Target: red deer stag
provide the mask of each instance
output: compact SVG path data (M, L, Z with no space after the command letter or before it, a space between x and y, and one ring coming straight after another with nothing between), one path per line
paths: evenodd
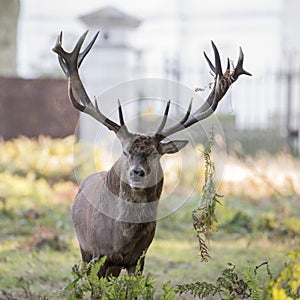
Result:
M75 230L79 243L83 261L88 262L94 258L107 257L105 264L99 272L99 276L118 276L122 268L126 268L129 274L134 273L137 263L143 252L146 252L153 239L156 226L156 212L163 185L163 173L160 163L161 155L176 153L187 145L188 140L176 140L164 142L165 138L194 124L210 116L216 109L219 102L226 93L228 89L242 74L251 75L243 69L244 56L241 47L237 66L231 71L229 59L225 73L222 70L219 53L214 43L212 43L215 59L215 65L211 62L205 53L204 54L210 68L215 75L215 80L212 90L207 99L195 112L191 114L192 100L182 120L165 129L170 105L170 100L167 104L160 124L155 134L130 133L124 121L121 105L118 102L119 124L105 116L101 111L97 103L93 104L88 95L81 81L78 70L83 60L92 47L98 35L98 32L83 51L80 50L88 32L86 31L80 38L72 52L66 52L62 47L62 32L59 36L53 51L57 53L60 65L68 80L68 92L70 101L76 109L90 115L109 129L114 131L122 146L123 151L120 157L108 172L101 172L90 175L82 182L72 208L72 218ZM144 258L141 258L141 270L143 270Z

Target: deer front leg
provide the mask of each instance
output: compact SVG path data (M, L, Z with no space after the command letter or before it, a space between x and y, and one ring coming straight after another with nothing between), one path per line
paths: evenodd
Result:
M109 276L118 277L121 271L122 267L120 266L108 266L106 270L106 272L105 276L107 277Z
M84 262L88 263L92 260L93 256L85 251L80 247L80 250L83 262Z
M139 261L134 264L127 266L126 268L128 275L133 275L136 273L136 269L138 262L139 264L139 270L141 274L143 273L145 261L145 256L144 256L140 258Z

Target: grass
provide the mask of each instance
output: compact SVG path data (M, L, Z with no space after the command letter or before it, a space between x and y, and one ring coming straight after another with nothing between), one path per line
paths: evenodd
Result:
M214 282L217 275L230 262L242 268L258 265L264 261L268 261L273 274L278 274L287 260L286 253L298 246L300 241L299 233L300 229L299 188L296 180L300 182L299 159L294 159L289 156L284 160L282 155L273 158L265 154L265 161L261 155L256 161L239 160L235 157L229 157L229 165L243 167L251 174L255 173L256 177L252 175L237 183L226 178L220 189L220 193L227 196L221 199L222 205L217 207L218 219L218 231L209 238L208 246L212 258L206 263L202 263L198 251L198 242L192 223L192 210L199 205L200 191L195 193L182 207L169 216L159 220L155 237L146 257L145 273L152 273L159 290L163 284L170 280L172 285L204 280ZM1 177L0 192L1 199L0 206L0 299L39 299L44 296L51 296L71 280L71 267L80 261L80 255L70 219L70 207L77 190L77 185L71 176L67 176L66 170L71 168L67 159L67 166L55 167L64 170L61 178L58 170L54 168L55 160L50 160L53 164L48 174L47 168L43 168L43 159L47 161L47 155L61 157L70 155L70 140L55 140L52 144L50 139L35 141L26 139L1 144L0 179ZM24 156L27 162L40 161L39 168L31 169L31 163L20 171L20 164L13 161ZM259 177L260 171L272 160L273 173L266 172L267 177ZM271 180L277 163L276 184ZM181 198L180 194L174 194L169 197ZM193 181L186 177L182 182ZM252 171L254 162L256 170ZM187 185L181 189L189 189ZM48 155L44 154L47 147ZM6 156L6 146L9 150ZM289 169L283 167L284 163Z
M70 279L70 271L72 266L79 261L80 257L77 243L74 237L69 214L70 201L51 206L45 210L43 206L35 206L35 211L44 211L35 219L30 219L26 213L21 213L16 209L17 215L13 215L6 212L1 212L1 231L0 262L1 273L0 278L0 289L13 299L37 299L41 296L53 293L65 285ZM212 258L208 263L202 263L197 251L198 246L196 236L192 228L191 219L187 218L197 199L197 197L183 208L169 217L158 222L157 234L149 250L146 261L145 272L151 272L154 276L158 287L169 280L174 284L178 284L200 280L213 281L218 273L223 269L227 262L231 262L239 266L245 265L249 262L255 266L266 260L269 261L273 272L278 273L283 266L286 259L285 254L298 240L293 241L288 239L270 239L265 233L229 234L220 231L212 237L209 246Z
M257 265L264 261L269 261L271 266L275 273L281 269L285 261L285 255L289 248L297 245L299 241L299 237L292 239L279 239L268 237L269 232L253 232L244 234L243 228L239 228L240 232L228 233L221 229L212 236L208 244L212 258L206 263L202 263L198 251L198 247L196 235L192 228L192 224L191 219L185 217L185 213L191 212L192 207L196 204L191 201L188 205L167 219L159 222L156 237L148 253L146 264L146 271L155 272L155 277L159 277L159 282L169 280L173 283L180 283L188 281L204 280L213 281L216 275L228 261L238 266L246 265L249 261L252 265ZM222 223L226 223L225 215L219 217L220 223L219 227L222 227ZM268 207L266 211L271 212L272 207ZM183 218L176 216L182 214Z

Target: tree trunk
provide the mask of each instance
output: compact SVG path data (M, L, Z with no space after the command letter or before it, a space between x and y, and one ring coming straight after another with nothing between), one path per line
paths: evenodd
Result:
M20 9L20 0L0 0L0 76L4 76L9 77L17 75L17 67L16 63L17 47L17 40L18 20Z

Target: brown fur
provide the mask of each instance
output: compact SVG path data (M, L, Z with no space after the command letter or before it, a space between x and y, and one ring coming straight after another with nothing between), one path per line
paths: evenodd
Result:
M87 177L81 184L72 209L72 217L76 234L79 242L83 260L87 262L94 258L107 257L106 264L100 271L99 276L111 275L118 276L122 268L127 269L128 273L134 273L138 261L141 255L146 252L152 241L155 233L157 208L163 185L163 172L159 163L160 156L166 153L174 153L174 149L170 152L170 145L164 153L163 146L150 137L136 134L125 141L121 140L124 152L125 152L108 172L95 173ZM145 181L149 177L147 185L141 188L133 188L130 183L130 178L128 174L132 168L142 168L145 172ZM144 258L141 259L141 270L143 270ZM180 145L177 150L181 150Z
M97 101L94 105L88 96L79 76L78 70L82 62L96 41L99 31L82 52L82 46L88 32L86 31L79 39L72 52L66 52L62 47L62 31L58 37L53 51L58 54L59 63L68 80L69 99L76 109L91 116L115 133L122 143L123 153L110 171L93 174L84 180L76 197L72 210L72 216L82 255L84 262L96 257L107 256L107 262L99 275L103 276L109 274L117 276L123 267L132 273L142 252L147 251L155 233L157 204L161 193L163 182L163 174L159 160L160 156L167 153L172 154L182 149L189 141L178 141L162 142L165 138L188 127L206 118L216 110L219 102L233 83L243 74L252 75L243 69L244 56L241 47L237 65L231 73L229 59L226 72L222 75L222 68L219 54L217 48L212 41L212 45L215 57L215 66L204 52L205 56L211 69L217 76L211 92L204 104L191 115L192 100L184 117L169 128L165 128L171 101L168 101L162 120L155 134L151 136L130 133L126 127L120 102L118 104L119 124L108 118L100 111Z

